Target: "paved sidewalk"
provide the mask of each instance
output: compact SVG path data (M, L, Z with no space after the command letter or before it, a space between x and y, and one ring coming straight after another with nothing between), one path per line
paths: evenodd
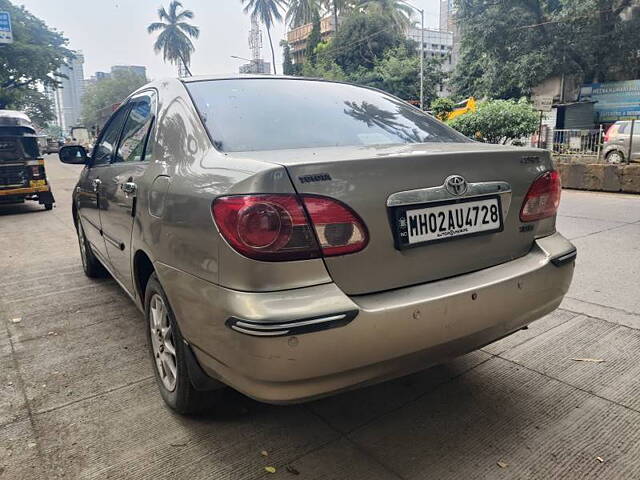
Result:
M232 391L226 392L227 402L215 417L183 418L165 409L153 381L141 315L112 280L92 281L83 276L70 211L70 196L79 172L78 166L62 165L51 155L46 162L58 204L51 213L36 205L0 206L0 479L104 478L133 479L255 479L259 478L346 479L485 479L556 478L631 479L640 477L640 196L564 191L558 229L575 242L579 250L575 280L562 308L525 330L450 363L405 378L303 405L279 407L260 404ZM577 362L571 358L597 358L605 362ZM276 474L267 473L263 467L275 466Z

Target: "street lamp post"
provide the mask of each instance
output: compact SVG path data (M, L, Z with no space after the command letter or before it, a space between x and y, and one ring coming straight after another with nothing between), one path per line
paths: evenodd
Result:
M420 52L420 109L424 111L424 9L420 9L405 0L399 0L414 10L420 13L421 19Z

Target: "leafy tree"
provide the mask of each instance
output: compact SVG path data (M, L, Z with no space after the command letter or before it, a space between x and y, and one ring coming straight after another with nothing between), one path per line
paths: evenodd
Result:
M294 65L292 61L291 50L289 44L286 40L281 40L280 45L283 50L283 75L294 75Z
M389 21L387 17L379 13L366 13L357 12L346 17L340 29L335 35L326 53L332 56L334 61L347 73L353 73L361 67L369 70L374 67L376 60L381 59L387 49L399 46L406 42L403 33L393 25L389 25Z
M240 0L243 4L247 3L244 8L244 12L249 14L264 24L267 32L272 55L272 62L274 70L274 74L277 74L275 58L275 53L271 36L271 28L275 21L282 21L282 15L280 11L286 6L286 0Z
M24 111L36 125L42 128L55 118L51 100L41 92L35 89L24 90L18 102L8 106L11 108Z
M129 71L115 71L110 78L104 79L88 86L82 99L82 121L85 126L98 126L101 120L99 112L103 109L117 103L121 102L126 98L134 91L146 84L148 81L145 77Z
M59 32L49 29L44 22L30 13L23 7L17 7L7 0L0 0L0 11L8 11L12 18L14 42L0 46L0 108L5 108L9 105L19 105L23 103L22 96L33 97L33 91L40 85L55 87L59 86L59 77L53 72L73 58L73 52L66 47L68 41Z
M518 97L529 94L532 88L548 78L562 74L576 75L583 82L605 81L636 77L640 72L638 53L640 49L640 18L636 15L629 19L620 14L634 4L633 0L458 0L457 20L462 33L461 58L452 81L458 93L465 96L500 98Z
M450 113L455 109L455 104L453 100L449 98L444 97L435 99L431 104L431 110L434 116L442 121L445 121Z
M409 49L404 45L386 50L382 58L375 61L374 67L370 70L361 68L350 76L350 81L360 84L378 88L408 101L413 100L418 100L420 96L420 61L414 50ZM443 80L444 75L441 71L439 61L435 59L427 59L424 66L424 97L427 104L437 97L437 87Z
M359 0L356 7L367 13L379 13L388 18L394 26L400 30L404 30L410 26L411 20L412 8L401 0Z
M525 98L518 101L512 100L491 100L480 103L477 110L458 117L449 122L450 126L469 137L485 143L504 144L511 140L515 140L532 134L537 130L539 118L537 113Z
M331 12L334 22L335 27L335 31L338 32L339 28L339 18L340 14L344 14L353 8L353 2L350 0L321 0L324 7L327 11Z
M319 14L316 14L313 23L312 29L308 38L307 39L306 51L305 58L313 64L317 63L316 62L317 54L316 49L322 40L321 35L321 29L320 18Z
M156 54L162 51L164 61L178 65L180 62L190 76L191 74L189 67L191 59L191 54L196 50L190 38L198 38L200 31L198 27L186 22L194 17L194 13L190 10L183 10L178 13L178 8L182 8L182 3L176 0L172 0L169 6L169 12L162 6L158 11L160 22L154 22L147 27L148 34L161 31L154 44L154 50Z
M320 15L320 5L319 0L289 0L285 19L288 25L292 28L294 28L313 22L315 17Z
M302 66L302 75L306 77L319 78L336 81L349 81L348 77L339 65L329 60L325 57L319 56L315 65L310 62L305 62Z

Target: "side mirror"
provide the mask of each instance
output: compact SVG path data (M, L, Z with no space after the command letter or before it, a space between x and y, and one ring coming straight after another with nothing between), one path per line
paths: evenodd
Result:
M86 150L83 146L79 145L69 145L67 146L63 146L60 148L58 153L60 161L67 164L86 164L89 158Z

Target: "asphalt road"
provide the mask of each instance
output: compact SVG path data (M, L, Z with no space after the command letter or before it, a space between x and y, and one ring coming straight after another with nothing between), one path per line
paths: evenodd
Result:
M224 479L297 478L293 469L304 479L387 479L640 478L640 196L564 191L558 228L578 246L579 254L573 286L561 308L525 330L453 362L405 378L304 405L277 407L260 404L229 390L225 404L215 416L191 419L174 415L164 407L153 380L141 316L112 280L91 281L82 274L69 200L80 169L48 157L47 166L58 204L50 213L36 205L0 206L0 479L100 478L153 478ZM571 358L603 359L601 363L575 361ZM267 473L265 466L276 467L276 474Z

